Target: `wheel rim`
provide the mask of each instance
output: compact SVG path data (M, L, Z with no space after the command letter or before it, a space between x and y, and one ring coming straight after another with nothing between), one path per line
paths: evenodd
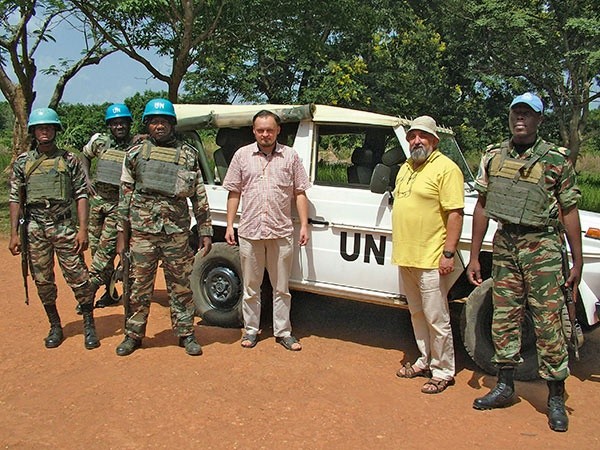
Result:
M227 267L220 266L210 268L205 272L205 276L202 279L202 288L208 301L215 309L226 310L232 310L238 304L241 283L239 278L233 270Z

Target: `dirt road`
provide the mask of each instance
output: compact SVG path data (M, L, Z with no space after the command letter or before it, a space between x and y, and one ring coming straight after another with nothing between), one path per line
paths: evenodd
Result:
M600 386L600 327L587 332L580 362L573 363L573 375L567 381L570 430L564 434L549 431L545 415L546 387L544 382L516 383L520 401L509 409L483 412L471 409L472 399L488 391L495 379L480 372L469 359L457 338L457 384L438 396L419 393L424 379L400 380L394 374L402 360L412 361L417 356L407 311L305 295L295 295L292 317L296 335L303 340L304 349L296 354L285 350L273 340L271 327L266 322L256 349L242 349L239 344L240 330L199 325L196 330L205 355L195 358L186 355L172 335L164 281L158 280L144 347L125 359L115 356L115 348L122 339L122 307L97 310L97 326L102 344L98 350L84 350L81 318L74 313L75 301L59 273L59 306L67 340L57 349L47 350L42 343L49 327L32 282L30 307L24 305L19 260L8 253L6 241L0 241L1 280L0 309L0 445L5 448L70 448L117 449L162 448L324 449L353 448L383 449L424 448L600 448L599 418Z

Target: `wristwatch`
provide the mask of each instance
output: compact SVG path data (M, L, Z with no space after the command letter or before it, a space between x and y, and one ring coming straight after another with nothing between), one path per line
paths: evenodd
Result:
M455 252L445 250L444 249L443 254L444 257L449 259L454 257L455 253Z

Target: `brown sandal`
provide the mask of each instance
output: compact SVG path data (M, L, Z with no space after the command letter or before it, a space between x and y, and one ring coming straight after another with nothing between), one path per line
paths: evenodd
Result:
M422 393L431 394L435 394L443 392L448 386L454 385L455 381L454 378L449 379L449 380L432 378L426 382L423 386L421 390Z
M410 363L408 362L400 368L396 373L397 377L404 378L426 377L430 377L431 373L429 369L422 369L416 368Z

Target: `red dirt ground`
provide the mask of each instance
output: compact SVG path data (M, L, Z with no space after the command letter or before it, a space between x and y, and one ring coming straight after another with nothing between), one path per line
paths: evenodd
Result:
M471 408L472 399L488 391L495 379L476 369L457 339L457 384L438 396L419 393L424 379L400 380L394 375L402 360L413 361L417 354L407 311L296 293L292 315L295 333L305 346L301 352L290 352L274 342L271 326L267 322L256 349L240 348L240 330L197 325L197 334L205 352L201 357L188 357L172 335L164 281L158 278L144 347L125 359L115 356L115 348L122 339L122 310L120 306L97 310L97 327L103 346L90 352L83 347L81 316L74 314L75 301L58 270L59 307L67 340L57 349L47 350L42 343L49 325L30 279L31 305L24 306L19 258L10 256L5 239L0 241L2 263L0 305L0 380L0 445L5 448L97 448L104 449L172 448L317 449L358 448L381 449L420 448L600 448L598 406L600 399L600 327L587 332L580 361L573 364L573 375L567 381L570 431L556 434L548 429L545 415L546 389L544 382L517 382L519 402L509 409L481 412Z

